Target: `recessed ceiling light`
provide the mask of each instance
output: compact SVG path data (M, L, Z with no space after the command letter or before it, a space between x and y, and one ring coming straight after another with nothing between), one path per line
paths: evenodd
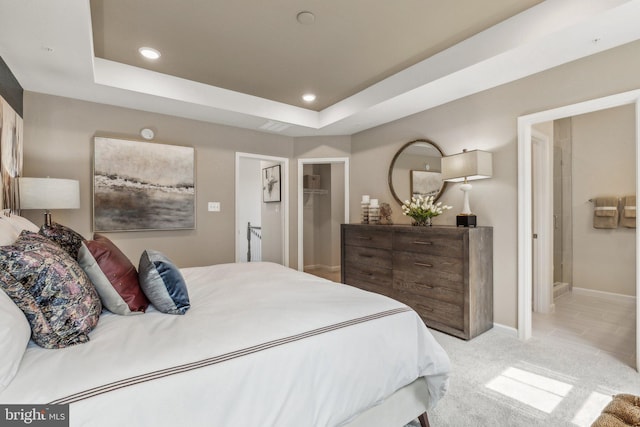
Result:
M316 95L315 94L307 93L302 96L302 99L306 102L311 102L315 101L316 97Z
M138 50L141 55L148 59L152 59L153 60L158 59L161 55L159 51L155 49L148 47L142 47L138 49Z

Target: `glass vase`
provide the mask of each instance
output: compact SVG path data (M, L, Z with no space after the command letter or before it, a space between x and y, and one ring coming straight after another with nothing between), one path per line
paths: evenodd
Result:
M431 226L432 224L432 217L427 217L425 218L420 218L418 219L414 218L412 224L414 226Z

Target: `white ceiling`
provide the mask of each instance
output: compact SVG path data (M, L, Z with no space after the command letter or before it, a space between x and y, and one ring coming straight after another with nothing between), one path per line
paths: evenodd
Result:
M0 0L0 55L9 66L25 90L85 100L235 126L296 136L315 135L348 135L586 56L626 43L640 39L640 0L547 0L490 28L416 63L318 111L158 72L94 56L91 16L89 0ZM426 45L425 51L437 48L432 45Z

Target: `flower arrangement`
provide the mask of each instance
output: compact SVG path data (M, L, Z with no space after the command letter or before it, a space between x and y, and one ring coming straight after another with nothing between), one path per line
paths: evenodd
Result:
M422 226L431 225L431 218L441 214L446 210L453 208L447 205L443 205L442 202L434 203L435 199L434 196L425 196L419 195L411 198L411 200L406 200L402 206L403 215L411 217L414 221L414 225L420 225Z

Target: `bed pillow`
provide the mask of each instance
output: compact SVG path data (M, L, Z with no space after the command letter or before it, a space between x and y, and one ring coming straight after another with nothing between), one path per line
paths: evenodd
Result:
M127 257L107 238L99 234L94 234L94 240L82 242L78 255L78 261L95 286L106 309L116 314L122 315L143 314L149 303L140 286L136 269Z
M10 245L14 243L17 239L19 235L19 233L4 215L0 214L0 246Z
M18 234L24 230L26 230L35 233L39 232L39 227L32 222L26 218L25 218L18 215L12 214L9 216L4 216L3 218L10 222Z
M0 268L3 273L0 277L0 286L24 313L31 327L31 336L35 343L45 348L61 348L89 341L88 334L97 324L102 307L98 294L81 267L61 248L43 236L24 230L13 245L0 247Z
M79 248L84 240L83 236L70 228L57 223L52 223L50 226L44 225L39 229L39 234L40 234L50 239L61 247L75 259L77 259Z
M146 296L156 309L164 313L183 315L190 307L189 297L185 281L179 269L164 255L157 251L149 250L145 250L141 256L139 264L139 278L140 284Z
M30 326L25 316L15 303L0 289L0 392L7 387L15 375L17 371L25 351L30 338L31 332ZM0 269L0 275L5 276L7 273Z

